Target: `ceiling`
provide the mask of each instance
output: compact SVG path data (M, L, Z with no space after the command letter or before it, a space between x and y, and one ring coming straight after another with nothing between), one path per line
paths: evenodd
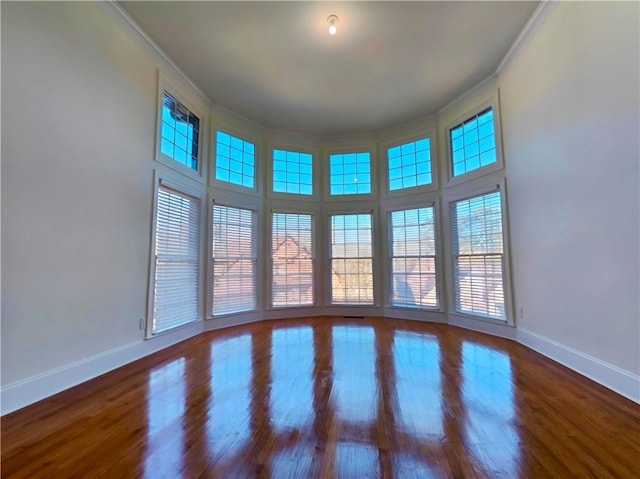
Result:
M126 1L119 4L214 103L268 127L321 135L334 135L373 131L434 113L456 97L493 73L537 6L537 2L243 2ZM333 13L339 17L337 36L328 35L327 17Z

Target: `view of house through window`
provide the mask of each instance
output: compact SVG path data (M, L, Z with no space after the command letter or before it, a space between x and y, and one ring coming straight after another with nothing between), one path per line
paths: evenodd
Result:
M454 263L455 311L499 319L505 319L504 278L504 257L502 223L501 195L500 190L490 193L452 203L452 232Z
M308 214L278 213L272 213L272 238L271 247L272 269L272 306L296 306L313 304L313 277L312 216Z
M331 258L331 302L335 304L374 304L373 283L372 214L337 214L330 216Z
M436 255L433 207L422 207L422 208L394 211L390 213L392 272L391 284L392 292L392 304L397 306L431 308L437 308L438 302L436 287L436 280L435 259Z
M212 230L213 274L213 315L242 312L256 309L256 261L255 212L251 210L217 205L213 206Z

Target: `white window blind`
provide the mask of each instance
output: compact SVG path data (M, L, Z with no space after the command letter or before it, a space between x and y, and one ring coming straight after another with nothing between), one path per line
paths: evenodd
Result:
M503 272L504 262L501 199L501 192L497 191L452 203L452 230L456 311L496 319L505 320L504 289L504 276Z
M285 306L313 305L313 265L314 261L312 243L312 216L308 214L272 213L272 305L276 307Z
M212 315L218 315L252 310L256 309L256 264L255 211L246 209L217 205L213 205L213 302Z
M365 304L369 305L374 303L373 286L372 214L349 214L345 215L330 215L331 248L330 252L331 270L331 302L335 304Z
M198 319L199 289L199 230L200 200L161 185L158 192L155 240L155 277L152 334L162 332Z
M391 303L395 306L399 306L423 308L437 308L436 273L435 269L436 263L434 216L433 207L424 207L420 208L390 212L390 219L392 239L391 243L392 273L391 283L392 293Z

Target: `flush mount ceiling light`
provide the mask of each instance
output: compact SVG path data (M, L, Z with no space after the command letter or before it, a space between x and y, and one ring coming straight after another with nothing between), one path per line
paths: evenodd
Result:
M329 28L328 30L329 34L333 36L337 33L337 29L338 17L335 15L330 15L327 19L327 23L329 24Z

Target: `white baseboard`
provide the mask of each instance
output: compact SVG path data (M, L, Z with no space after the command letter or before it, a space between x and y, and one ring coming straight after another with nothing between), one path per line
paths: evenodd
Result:
M487 334L512 340L516 340L516 328L501 322L497 322L492 320L486 320L474 318L471 318L453 313L448 313L448 324L459 327Z
M526 329L518 328L517 333L517 341L522 344L608 388L637 403L640 403L640 376L636 375L618 367L565 345Z
M164 334L148 340L138 340L51 370L3 386L0 390L0 414L5 415L89 380L148 355L201 333L203 329L202 321L179 329L171 333Z

